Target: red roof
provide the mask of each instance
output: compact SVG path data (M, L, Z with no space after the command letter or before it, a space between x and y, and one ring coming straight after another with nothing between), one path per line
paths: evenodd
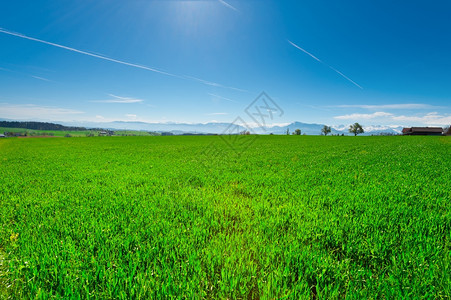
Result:
M407 133L411 131L411 128L403 128L402 131L402 133Z

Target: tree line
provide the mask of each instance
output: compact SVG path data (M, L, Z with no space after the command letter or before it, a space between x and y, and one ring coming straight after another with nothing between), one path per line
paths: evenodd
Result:
M83 131L88 130L84 127L80 127L66 126L58 124L44 122L40 122L30 121L31 122L23 121L25 122L17 121L0 121L0 127L11 128L19 128L37 130L43 130L66 131Z

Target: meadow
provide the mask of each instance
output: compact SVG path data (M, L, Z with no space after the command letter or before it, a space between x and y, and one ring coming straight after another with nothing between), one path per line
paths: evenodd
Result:
M18 128L0 127L0 133L9 132L15 133L26 134L30 137L36 136L59 137L63 137L67 135L69 135L73 137L82 137L86 136L90 134L98 135L99 131L84 130L80 131L70 131L48 130L34 130L30 129Z
M264 136L247 136L228 138L217 136L170 136L166 137L105 137L54 139L0 139L0 299L158 299L162 298L303 299L449 298L451 294L451 139L447 137L418 137L410 136L376 137Z
M90 137L99 136L100 130L80 130L76 131L70 130L37 130L20 128L0 127L0 133L19 133L22 135L27 135L27 137ZM147 136L151 135L153 136L160 135L157 133L144 131L124 130L115 130L113 135L122 136Z

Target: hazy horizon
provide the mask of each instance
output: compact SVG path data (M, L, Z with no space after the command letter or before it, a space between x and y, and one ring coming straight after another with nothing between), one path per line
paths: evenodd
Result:
M239 117L249 124L254 124L253 116L269 114L268 125L298 122L338 126L358 122L365 125L404 126L446 126L451 124L450 58L451 48L449 18L451 4L446 1L427 3L416 1L401 5L383 0L373 4L346 0L339 3L286 1L101 1L56 2L47 0L25 5L20 1L5 3L0 15L0 118L52 122L108 122L119 121L157 123L228 123ZM255 101L262 91L271 98L267 105ZM254 103L258 111L250 112L249 108Z

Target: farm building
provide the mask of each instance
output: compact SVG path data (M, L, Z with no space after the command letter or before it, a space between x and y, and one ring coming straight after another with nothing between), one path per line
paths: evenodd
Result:
M443 128L439 127L413 127L409 128L403 128L402 132L404 136L405 135L428 135L439 136L443 134Z
M106 130L105 131L101 131L99 132L99 136L110 136L114 135L114 131Z
M403 128L402 130L402 134L405 135L406 135L410 132L411 128Z
M26 136L26 133L16 132L4 132L4 136L7 137L15 137Z

